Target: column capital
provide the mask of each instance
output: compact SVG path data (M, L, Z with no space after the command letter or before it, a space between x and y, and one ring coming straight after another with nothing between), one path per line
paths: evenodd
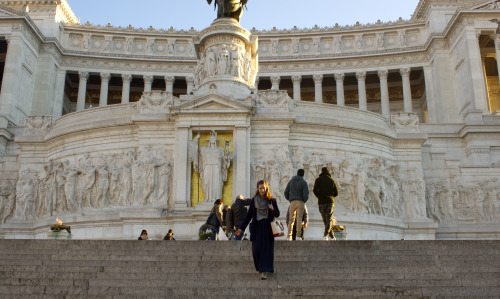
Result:
M167 84L169 84L167 83L173 84L175 80L175 76L174 76L166 75L168 76L164 76L164 79Z
M317 75L313 75L313 79L315 84L319 84L322 83L323 79L323 74L315 74Z
M411 69L409 68L402 68L401 70L400 68L400 73L402 77L405 77L410 75Z
M379 78L382 79L387 79L388 77L388 72L389 74L388 70L379 70L378 73Z
M358 81L364 81L366 78L367 73L365 72L356 72L356 77Z
M281 80L281 77L279 76L272 76L271 75L270 80L273 85L275 84L279 84Z
M496 34L494 34L493 39L495 43L497 51L498 50L500 50L500 34L498 33ZM498 59L500 59L499 57Z
M143 78L145 83L148 84L152 83L154 79L154 76L150 75L144 75Z
M344 81L345 77L345 74L343 73L335 73L334 76L336 81Z
M122 74L122 81L125 82L131 82L132 78L132 75L128 74Z
M79 72L79 76L80 80L86 80L84 81L88 80L89 76L89 72Z
M293 83L296 84L300 84L302 80L302 76L298 75L293 76L291 78Z
M109 73L100 73L101 81L109 81L111 77L111 74Z

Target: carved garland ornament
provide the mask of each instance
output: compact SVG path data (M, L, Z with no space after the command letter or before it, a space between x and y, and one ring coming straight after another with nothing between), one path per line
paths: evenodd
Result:
M52 116L42 116L36 115L34 116L30 116L26 118L24 131L24 135L44 135L48 133L52 130L53 126L53 120Z

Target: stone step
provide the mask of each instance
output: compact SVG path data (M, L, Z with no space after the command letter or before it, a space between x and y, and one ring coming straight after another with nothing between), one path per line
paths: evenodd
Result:
M179 280L186 279L196 281L202 280L206 278L206 273L159 272L144 271L138 272L104 272L104 269L90 271L79 271L75 269L71 271L63 270L65 271L34 271L15 269L11 268L0 271L0 278L38 278L51 279L64 277L70 279L138 279L166 279ZM380 279L381 273L327 273L301 274L285 273L280 272L276 274L282 279L297 280L317 280L319 274L323 280L335 281L352 280ZM487 275L481 275L482 273L472 273L458 277L454 274L442 272L440 273L383 273L384 279L391 279L395 280L404 279L468 279L473 280L478 276L482 276L487 279L493 278L500 279L500 273L490 273ZM219 274L220 280L234 280L247 279L249 275L255 273L255 271L247 271L249 272L229 273L223 273Z
M258 287L237 288L233 287L214 287L210 285L201 286L197 288L177 287L142 287L137 282L132 286L125 287L95 286L90 287L78 286L23 286L21 293L18 286L0 286L0 295L4 298L9 295L27 294L34 295L67 296L64 298L72 298L76 296L98 296L102 298L120 296L130 297L167 298L201 298L210 299L230 297L265 298L301 298L305 296L317 298L322 297L330 299L334 297L341 298L375 298L379 295L383 298L403 297L420 298L456 298L460 297L469 298L498 298L500 287L464 287L460 286L440 287L419 286L415 287L356 287L326 286L314 288L302 288L298 287L286 288L271 280L263 281L257 280Z
M75 279L66 278L62 279L58 278L8 278L4 279L4 285L21 286L66 286L103 287L107 286L120 287L127 287L139 283L144 287L173 287L182 286L186 288L195 288L208 284L212 287L225 288L230 280L232 288L247 288L258 287L260 282L258 274L246 274L244 279L237 280L228 275L218 275L217 280L206 277L198 280L178 279L115 279L105 278ZM478 281L473 281L466 279L354 279L318 279L316 274L316 280L313 275L295 280L290 279L287 275L276 274L269 280L277 283L284 288L320 288L329 285L340 285L344 287L410 287L414 286L427 287L470 287L474 286L491 287L498 286L498 278L485 278Z
M1 259L0 266L19 265L60 266L60 267L75 266L101 266L108 267L117 266L135 268L140 268L162 266L177 268L183 267L190 268L194 268L198 267L202 270L220 267L229 268L248 267L254 263L250 260L226 261L225 262L209 260L197 261L188 260L182 261L145 261L128 259L124 260L69 260L17 259ZM275 262L275 267L287 271L294 268L311 268L321 272L324 269L335 268L360 268L367 269L371 268L374 270L386 267L393 267L396 271L400 268L403 269L412 268L417 269L424 264L420 261L410 261L398 260L390 262L380 261L312 261L299 261L289 262L279 260ZM463 261L458 265L452 261L435 263L431 262L425 264L437 267L431 271L444 267L451 268L459 266L465 269L477 266L477 261ZM485 270L500 268L500 260L493 261L484 261ZM293 263L293 267L289 266Z
M276 242L275 253L275 273L266 281L261 281L253 266L250 242L159 241L138 242L134 241L34 240L0 240L0 298L69 298L166 298L263 298L283 299L296 298L392 298L396 296L406 298L500 298L500 241L349 241L335 242L315 241L293 242Z

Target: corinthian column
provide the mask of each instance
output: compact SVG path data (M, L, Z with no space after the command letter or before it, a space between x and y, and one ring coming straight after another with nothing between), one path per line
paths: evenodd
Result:
M151 92L152 88L152 83L154 79L155 78L151 75L145 75L143 76L144 82L144 92Z
M173 94L173 85L174 87L175 77L173 76L164 76L164 80L165 80L166 87L165 91Z
M279 77L281 76L273 76L270 78L272 85L271 89L275 90L279 90L279 86L281 78Z
M101 78L101 87L100 92L99 107L102 107L107 106L108 98L109 81L111 77L110 73L102 73L100 74Z
M301 84L302 76L298 75L294 76L292 76L293 88L293 97L295 101L301 101Z
M79 72L79 85L77 101L76 111L80 111L84 110L85 106L85 99L86 95L87 81L89 77L89 73L87 72Z
M337 103L338 106L345 106L344 84L345 73L336 73L334 75L336 83L336 87Z
M122 104L129 103L130 95L130 84L132 79L132 75L128 74L123 74L122 77L123 86L122 87L122 100L121 102Z
M390 114L389 98L388 85L388 80L387 82L388 74L388 70L381 70L377 72L380 79L381 102L381 111L383 116L389 116Z
M404 108L404 112L410 113L413 112L412 105L412 96L411 92L410 75L410 68L405 68L400 70L400 73L402 77L403 83L403 88Z
M365 83L366 77L366 72L356 72L356 77L358 81L358 93L359 109L365 111L367 111L367 106L366 85L366 81Z
M321 74L317 75L313 75L313 77L315 88L315 102L318 103L323 103L323 94L322 87L323 75Z

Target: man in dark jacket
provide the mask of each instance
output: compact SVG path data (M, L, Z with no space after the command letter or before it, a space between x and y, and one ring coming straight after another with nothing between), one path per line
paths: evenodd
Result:
M238 195L235 200L231 207L228 211L226 218L227 229L234 232L238 229L240 224L245 218L247 214L249 205L251 201L241 195ZM243 234L239 236L235 236L235 240L242 240Z
M303 178L305 173L304 169L299 169L296 176L292 177L292 178L288 183L286 188L284 192L285 197L290 203L289 211L290 215L290 221L288 225L288 236L287 240L291 241L292 239L293 229L296 219L303 219L304 208L309 196L309 191L307 183ZM299 220L296 229L296 234L300 236L302 235L302 222ZM298 240L303 240L299 238Z
M319 211L322 217L325 227L323 240L327 240L335 240L333 228L334 197L338 195L338 189L336 183L332 178L327 168L328 167L323 167L319 176L315 181L313 192L318 199Z

